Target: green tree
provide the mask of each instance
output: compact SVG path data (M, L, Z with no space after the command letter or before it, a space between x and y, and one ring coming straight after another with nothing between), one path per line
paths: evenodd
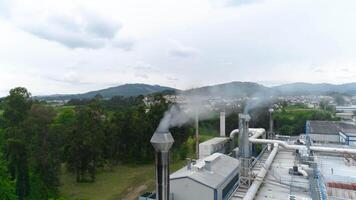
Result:
M3 155L1 151L0 152L0 199L5 200L15 200L17 199L15 186L14 181L11 180L8 170L7 166L7 161L5 160ZM3 134L3 130L1 128L0 131L0 149L2 149L4 144Z
M96 170L98 166L101 162L102 156L102 148L104 139L103 136L103 116L99 108L94 104L79 108L76 114L76 119L73 132L66 138L66 145L65 149L66 159L68 165L68 169L76 173L76 181L80 182L88 180L86 175L90 175L90 181L95 181Z
M29 175L28 160L26 147L23 141L16 139L9 139L7 142L8 147L10 168L12 169L12 174L16 181L16 193L18 196L19 200L22 200L30 194L30 184Z
M10 90L10 95L6 97L4 103L4 112L3 116L5 124L5 135L4 139L6 140L6 151L5 151L9 166L11 177L15 180L16 184L16 192L20 200L24 199L24 198L30 194L29 172L28 161L28 156L27 152L26 142L28 138L24 131L23 123L27 116L32 104L30 98L31 94L24 88L18 87Z
M27 90L27 89L22 87L18 87L10 90L10 95L5 98L4 105L4 111L3 115L7 126L16 126L20 124L26 118L27 114L30 109L31 105L31 101L30 99L31 95Z
M23 125L25 129L26 137L29 138L27 143L28 149L30 153L30 168L33 174L31 177L35 183L42 182L41 184L36 184L36 186L42 185L42 187L32 187L31 191L35 194L35 189L40 190L36 192L42 194L42 199L48 199L51 195L55 193L56 188L59 184L60 161L59 151L60 147L58 141L58 135L55 133L50 131L50 126L53 121L56 114L52 107L47 106L39 104L33 104Z

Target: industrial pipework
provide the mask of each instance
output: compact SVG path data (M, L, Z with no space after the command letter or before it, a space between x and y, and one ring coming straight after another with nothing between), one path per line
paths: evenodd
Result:
M278 140L262 139L257 139L265 132L263 131L255 131L255 135L254 133L249 139L250 142L253 143L268 144L272 144L276 143L280 145L282 147L287 149L291 149L296 150L296 149L303 150L307 150L307 147L303 145L291 145L286 142ZM344 148L320 147L322 146L310 146L310 150L318 152L333 153L345 153L356 154L356 149Z
M153 146L155 150L155 164L156 186L156 200L169 200L170 195L169 178L170 173L169 172L169 152L174 142L174 140L170 132L166 131L168 132L155 132L152 137L150 141Z
M265 162L263 166L257 175L251 186L249 188L243 199L244 200L253 200L255 197L257 193L259 188L263 181L267 173L267 172L271 165L278 151L278 144L274 144L274 148Z

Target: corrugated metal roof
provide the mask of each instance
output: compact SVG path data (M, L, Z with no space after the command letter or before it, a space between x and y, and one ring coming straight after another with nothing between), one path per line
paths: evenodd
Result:
M340 133L338 132L349 133L356 133L356 125L349 123L345 122L333 121L314 121L310 120L312 121L308 121L310 125L309 130L310 132L308 133L313 134L331 134L336 135Z
M183 168L170 175L170 179L189 178L208 186L212 188L216 189L228 179L232 174L238 170L239 162L237 159L231 157L224 154L219 153L215 153L205 158L197 160L197 164L193 165L191 170L188 170L187 167L183 167ZM207 170L205 166L205 160L210 161L211 163L211 171Z
M337 125L338 122L330 121L309 121L310 126L309 133L312 134L339 134L339 129Z

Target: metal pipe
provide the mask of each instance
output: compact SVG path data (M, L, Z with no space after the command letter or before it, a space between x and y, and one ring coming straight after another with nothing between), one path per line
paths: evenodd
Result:
M263 166L257 175L257 176L250 187L249 188L243 199L244 200L253 200L258 191L258 190L264 179L267 173L267 171L270 167L278 151L278 143L274 144L274 147L268 158L265 162Z
M237 146L235 137L238 136L239 132L239 129L236 129L231 132L230 133L229 138L230 136L231 144L231 150L235 149L236 145Z
M306 150L307 148L306 146L302 145L291 145L286 142L278 140L262 139L258 139L264 132L264 130L262 129L254 129L255 134L252 135L249 139L250 142L253 143L268 144L272 144L277 143L284 148L296 150L297 149L302 150ZM356 149L344 148L321 147L318 146L310 146L310 150L317 151L317 152L336 153L345 153L356 154Z
M156 200L169 200L170 193L169 180L169 151L172 146L174 142L174 140L171 134L167 131L168 132L155 132L152 137L150 142L153 146L155 150L155 159L156 163L155 167L156 181Z
M303 167L298 167L298 172L304 176L304 177L308 177L308 176L307 172L303 169L301 168Z
M258 137L260 137L265 133L265 129L249 129L249 132L251 132L254 134L248 139L252 143L273 144L274 148L265 163L263 167L259 172L257 176L257 177L249 188L249 189L243 199L246 200L252 200L256 197L255 196L267 173L267 171L270 167L278 151L279 145L287 149L307 149L307 147L303 145L290 145L287 143L283 141L276 140L262 139L258 139ZM310 149L314 151L333 153L343 153L348 152L346 153L356 154L356 149L339 148L321 147L311 146ZM300 169L300 173L307 176L307 174L304 169ZM299 172L299 167L298 170Z

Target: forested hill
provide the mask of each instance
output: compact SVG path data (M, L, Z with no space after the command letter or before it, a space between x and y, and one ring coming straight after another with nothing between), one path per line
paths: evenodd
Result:
M256 83L250 82L229 82L231 83L227 83L215 85L196 88L184 91L183 93L191 95L208 96L233 97L249 97L257 95L267 95L272 94L274 93L273 89L270 88Z
M99 94L104 98L110 98L114 96L121 96L126 97L142 95L147 95L160 92L161 93L167 93L171 94L177 92L190 95L210 96L231 97L240 97L263 96L268 96L272 95L276 96L291 95L315 95L336 93L340 93L352 95L356 95L356 83L341 84L339 85L324 83L317 84L309 83L294 83L271 87L263 86L263 85L251 82L232 82L228 83L214 85L195 88L183 91L169 87L157 85L139 84L127 84L81 94L60 95L40 96L35 97L36 99L45 100L58 100L81 99L89 99L94 97Z
M352 94L350 95L352 95L356 94L356 82L354 83L339 84L339 85L335 84L323 83L315 83L317 84L300 82L296 83L286 84L274 87L272 88L274 89L285 95L295 95L316 94L338 93Z
M43 96L39 96L35 97L35 98L43 100L58 100L81 99L89 99L95 97L96 95L100 95L104 98L111 98L114 96L121 96L126 97L143 95L147 95L159 92L175 93L178 90L173 88L158 85L138 84L125 84L123 85L117 86L104 89L80 94L58 95Z

